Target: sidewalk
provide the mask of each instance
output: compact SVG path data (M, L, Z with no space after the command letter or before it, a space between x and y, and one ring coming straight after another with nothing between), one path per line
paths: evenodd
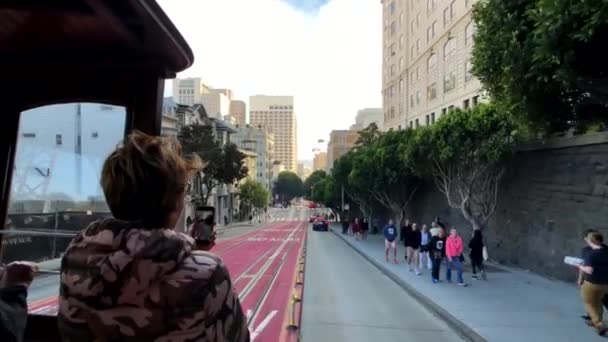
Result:
M367 241L357 241L351 236L342 235L339 227L333 226L332 231L407 291L469 340L473 341L508 342L519 341L550 342L567 341L605 341L586 325L580 317L584 312L578 289L573 285L558 281L553 281L528 272L490 264L487 268L488 281L471 279L470 271L465 272L465 280L470 286L462 288L454 284L441 283L432 284L429 269L419 276L408 270L404 263L404 246L398 246L398 259L400 264L387 263L384 258L384 244L383 237L378 235L370 235ZM445 266L442 265L440 278L445 281ZM406 311L403 318L407 319Z

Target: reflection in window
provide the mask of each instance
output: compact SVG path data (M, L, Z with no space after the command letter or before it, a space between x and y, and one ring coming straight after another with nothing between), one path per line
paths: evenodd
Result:
M27 260L37 262L60 257L74 234L90 222L101 217L110 216L99 182L102 165L106 158L122 139L124 134L126 118L126 111L124 107L87 103L72 103L44 106L21 112L18 137L8 214L6 225L7 229L49 232L57 231L63 234L51 236L13 235L4 239L2 261Z
M432 83L432 84L427 87L427 100L434 100L437 96L437 86L435 82Z
M452 56L456 48L456 44L455 39L451 38L445 43L444 48L444 60L446 60Z
M437 63L437 55L434 53L428 58L427 63L427 68L429 73L433 70Z
M469 82L473 77L472 72L472 63L471 61L467 61L465 64L465 82Z
M456 81L456 77L454 72L450 72L444 76L444 92L446 93L455 89Z

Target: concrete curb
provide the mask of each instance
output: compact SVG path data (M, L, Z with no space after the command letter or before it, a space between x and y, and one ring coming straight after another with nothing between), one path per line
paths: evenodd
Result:
M334 231L334 227L330 228L330 230L333 234L337 236L364 258L377 268L384 274L396 283L421 304L443 320L463 338L472 342L486 342L488 341L467 325L430 299L417 290L411 285L406 282L393 272L387 269L382 264L363 252L347 239L339 232Z

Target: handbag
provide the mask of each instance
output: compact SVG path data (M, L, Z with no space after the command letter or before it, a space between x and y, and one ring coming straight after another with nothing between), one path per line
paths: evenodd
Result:
M487 247L484 245L482 249L482 252L483 258L486 262L489 258L487 250Z

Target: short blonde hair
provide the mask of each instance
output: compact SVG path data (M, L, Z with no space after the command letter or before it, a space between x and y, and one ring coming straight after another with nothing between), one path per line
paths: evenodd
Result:
M124 143L111 153L104 163L101 176L101 184L109 207L114 217L121 220L132 221L141 221L145 227L154 228L161 227L166 224L168 216L179 207L179 203L186 190L189 179L204 166L201 161L196 155L186 159L182 154L180 145L177 141L162 137L151 136L135 130L126 138Z

